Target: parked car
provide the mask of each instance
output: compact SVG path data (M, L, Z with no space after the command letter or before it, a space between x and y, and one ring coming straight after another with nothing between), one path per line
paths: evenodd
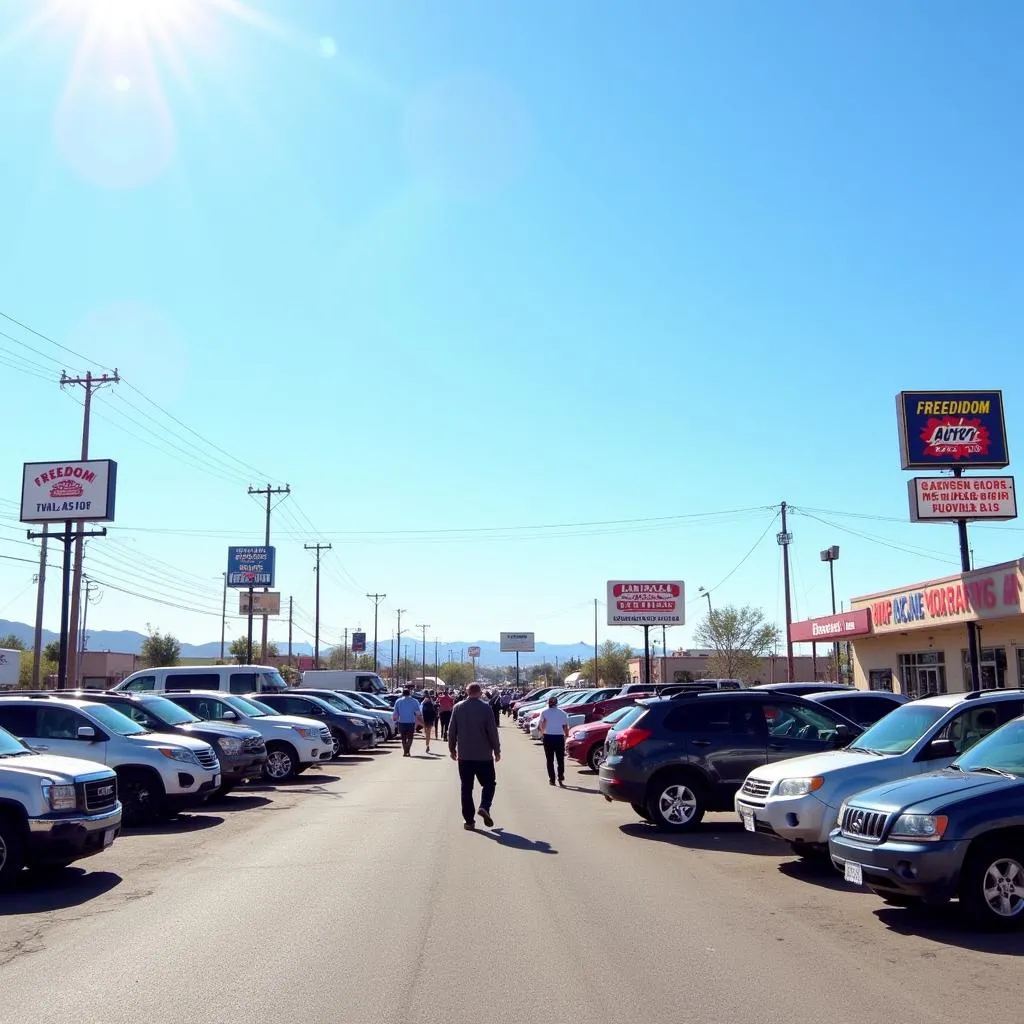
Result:
M681 832L695 829L707 811L732 809L734 795L753 768L813 751L824 751L844 746L860 732L857 726L823 706L795 696L744 690L679 695L640 701L640 710L627 727L610 732L599 774L599 789L607 799L629 802L638 813L662 829Z
M0 889L9 886L23 869L56 869L105 851L120 833L122 808L118 800L117 777L114 771L93 761L35 752L7 731L0 729Z
M320 697L304 693L264 694L261 701L277 713L319 720L328 727L332 735L333 753L335 757L376 746L375 720L368 716L356 715Z
M752 689L756 691L770 691L778 693L784 693L797 696L805 696L809 694L823 692L827 690L846 691L854 691L855 687L846 684L818 682L786 682L762 684L755 685Z
M512 703L511 708L513 715L517 713L521 706L544 699L554 690L559 688L551 686L546 686L534 689Z
M845 750L789 760L784 763L758 766L749 774L735 800L735 808L746 828L787 841L800 856L826 856L829 834L835 825L841 803L861 790L944 767L997 727L1024 713L1024 692L986 690L963 694L948 694L905 703L878 721Z
M267 757L267 750L262 737L257 731L238 725L223 723L206 722L164 697L149 692L80 692L73 695L107 705L126 715L142 727L155 732L187 735L208 743L216 752L220 765L222 782L214 795L225 796L242 783L261 777Z
M941 903L955 897L970 921L987 928L1024 928L1024 720L1016 719L981 740L946 769L867 789L844 802L829 843L833 863L854 885L865 885L890 904Z
M259 732L264 739L267 750L267 760L264 767L264 777L273 782L285 781L305 771L314 764L330 760L334 755L333 739L328 727L313 719L279 715L269 707L239 695L220 692L198 691L184 693L178 692L164 694L172 701L203 720L242 724Z
M151 668L134 672L112 687L112 691L148 692L202 690L220 691L237 694L256 692L283 692L288 689L288 685L276 668L264 666L209 665L205 666L182 666Z
M36 693L21 697L16 692L0 695L0 725L39 752L74 757L107 765L116 772L125 825L145 825L205 802L222 783L221 769L216 753L208 743L185 735L150 731L114 709L96 701Z
M634 706L639 699L648 698L656 696L653 692L648 692L624 696L613 696L586 705L580 709L584 716L584 723L600 722L613 712L623 708Z
M383 730L383 739L394 739L397 735L397 726L393 718L393 709L383 698L373 695L340 690L299 687L291 692L308 694L320 697L350 713L368 716L376 720ZM372 703L364 703L364 701L380 701L382 706L376 706Z
M353 689L359 692L377 693L382 694L387 691L387 686L377 673L364 670L321 670L315 669L302 672L301 685L305 688L336 689Z
M571 729L566 746L566 755L594 771L598 771L604 758L605 741L613 725L624 717L635 704L631 699L629 704L612 711L601 720L586 723Z
M849 692L842 690L829 690L805 695L808 699L823 704L864 728L869 727L893 710L909 701L906 696L885 691L856 690Z

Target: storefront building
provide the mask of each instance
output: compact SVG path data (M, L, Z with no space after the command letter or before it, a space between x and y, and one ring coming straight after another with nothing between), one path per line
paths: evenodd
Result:
M871 631L852 640L853 681L858 688L888 690L916 697L933 693L963 692L971 688L966 623L973 620L978 624L982 688L1016 688L1024 685L1024 559L852 599L851 609L868 615Z

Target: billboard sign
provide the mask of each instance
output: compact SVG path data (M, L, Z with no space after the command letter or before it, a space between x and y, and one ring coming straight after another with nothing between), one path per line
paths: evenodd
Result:
M480 646L469 646L467 652L470 658L479 658L481 655L481 650Z
M257 591L252 594L252 615L276 616L281 614L281 596L279 592L269 592ZM239 594L239 614L248 616L250 608L250 595L248 590L241 590Z
M908 481L911 522L943 522L953 520L988 520L1003 521L1017 518L1014 477L975 476L971 477L916 477Z
M501 632L500 637L500 651L505 652L535 652L535 634L531 632Z
M871 630L870 611L866 608L840 614L821 617L792 623L790 629L790 638L792 642L831 642L869 634Z
M352 634L352 642L351 649L353 653L365 653L366 649L366 632L358 631Z
M273 587L274 583L275 559L275 547L258 546L256 547L228 547L227 586L241 588Z
M44 523L69 521L109 522L114 520L117 463L110 460L89 460L73 462L59 461L24 464L21 500L21 521L27 523Z
M897 394L897 408L902 468L906 470L952 467L1001 469L1009 464L1002 391L907 391Z
M608 625L642 626L647 625L683 625L685 621L685 590L683 581L619 581L607 582L607 597Z

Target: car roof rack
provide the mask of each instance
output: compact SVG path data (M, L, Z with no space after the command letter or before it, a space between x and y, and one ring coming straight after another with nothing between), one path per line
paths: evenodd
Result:
M995 694L1017 694L1024 693L1024 688L1017 687L1015 688L1010 687L1004 688L1000 687L998 688L975 689L964 694L963 700L972 700Z

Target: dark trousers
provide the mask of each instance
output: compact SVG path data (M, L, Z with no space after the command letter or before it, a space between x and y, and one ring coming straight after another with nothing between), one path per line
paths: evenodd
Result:
M439 716L440 722L440 733L441 739L447 739L449 726L452 716L452 711L442 711Z
M415 724L399 724L399 732L404 753L410 753L416 729Z
M462 812L465 822L470 823L475 822L476 810L473 791L475 780L480 783L482 792L479 807L489 811L496 789L496 778L495 765L492 760L460 760L458 764L461 783L461 798Z
M564 781L565 741L564 735L543 735L543 745L548 776L550 781L554 782L556 777L555 770L555 764L557 760L557 777L559 781Z

